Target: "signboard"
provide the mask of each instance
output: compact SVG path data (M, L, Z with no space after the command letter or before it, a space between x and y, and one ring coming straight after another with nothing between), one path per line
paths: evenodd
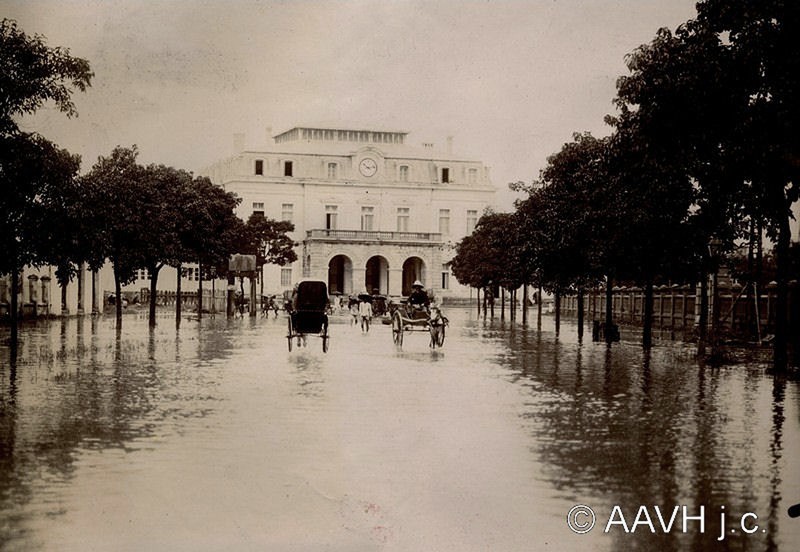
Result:
M235 254L230 257L228 270L236 273L253 272L256 270L256 255L249 255Z

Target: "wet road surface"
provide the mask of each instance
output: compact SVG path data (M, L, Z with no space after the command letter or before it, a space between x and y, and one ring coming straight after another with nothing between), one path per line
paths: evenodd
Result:
M0 350L0 550L536 551L540 550L796 550L800 539L800 519L789 519L786 508L800 501L800 396L796 382L776 381L756 365L698 369L689 346L663 341L646 355L633 339L612 346L577 341L574 326L566 323L557 337L547 316L542 326L479 319L470 311L451 309L447 339L442 350L430 350L427 334L406 334L402 350L393 346L389 326L374 324L366 335L344 317L332 320L330 352L323 354L320 340L310 336L307 347L287 352L285 318L185 320L176 332L174 319L163 317L152 333L144 316L126 315L118 340L113 318L57 320L24 327L16 359L5 345ZM591 506L597 519L593 530L577 535L567 524L567 513L577 504ZM587 528L588 513L573 518L575 529ZM725 513L725 539L721 539L721 513Z

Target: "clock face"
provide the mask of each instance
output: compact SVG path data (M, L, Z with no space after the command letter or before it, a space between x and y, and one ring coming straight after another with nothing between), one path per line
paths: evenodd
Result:
M361 160L359 166L359 170L361 174L367 177L370 177L376 174L378 167L377 163L374 159L370 158L365 158Z

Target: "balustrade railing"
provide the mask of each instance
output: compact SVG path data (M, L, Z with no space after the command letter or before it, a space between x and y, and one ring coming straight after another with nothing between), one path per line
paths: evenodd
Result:
M410 242L408 241L420 242L429 242L431 243L441 241L441 233L407 232L381 231L358 230L319 229L307 230L307 239L317 239L351 241L351 240L364 241Z

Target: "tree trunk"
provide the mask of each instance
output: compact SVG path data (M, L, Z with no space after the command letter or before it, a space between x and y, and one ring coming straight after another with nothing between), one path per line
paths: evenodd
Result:
M754 304L753 297L754 271L754 256L755 234L755 221L751 216L749 231L747 262L747 278L745 318L744 323L747 332L752 333L752 324L753 318L751 315L751 309Z
M652 279L648 279L645 284L644 293L644 309L642 342L643 346L649 348L652 344L652 332L654 305L654 292Z
M615 341L616 333L616 329L613 320L613 279L609 274L606 279L606 294L605 298L606 302L606 308L604 328L605 341L609 344Z
M203 279L203 274L202 263L198 263L199 271L197 306L198 320L202 318L203 302L203 289L202 285ZM212 299L213 302L213 296Z
M540 329L541 327L542 314L543 292L541 284L538 287L537 311L537 328Z
M12 345L16 345L18 341L18 317L19 313L18 296L20 283L19 280L19 272L15 267L11 272L11 301L10 308L11 334L10 339Z
M92 295L92 314L99 314L100 312L98 301L97 291L98 283L98 273L97 269L91 269Z
M68 307L67 303L68 299L67 288L68 284L65 282L60 282L59 285L61 293L61 311L62 315L68 313Z
M148 322L150 327L156 327L156 319L157 285L158 273L161 267L153 266L148 268L151 276L150 291L149 313Z
M556 290L554 297L555 321L555 332L558 336L560 329L560 325L561 303L561 294L560 290Z
M523 286L523 291L522 314L522 320L523 324L527 324L528 306L528 285L526 282Z
M504 287L500 287L501 299L501 312L500 316L501 320L504 320L505 316L505 291L506 291Z
M577 290L577 312L578 334L578 339L579 343L582 342L584 330L584 290L582 287Z
M256 301L256 272L254 271L250 278L250 290L249 313L250 317L254 317L257 316Z
M178 263L176 269L177 273L176 288L176 327L180 327L182 304L181 295L182 291L181 287L182 273L182 263Z
M116 266L114 268L115 292L115 302L116 320L116 324L117 330L121 329L122 323L122 311L121 288L121 283L119 275Z
M788 341L788 289L789 271L790 227L788 218L784 216L780 221L775 251L776 255L776 284L777 282L775 313L775 334L773 356L773 372L778 373L783 373L787 371L788 363L787 347Z
M698 324L698 345L697 356L701 358L705 356L707 336L708 316L708 275L704 273L702 276L700 284L700 308Z

